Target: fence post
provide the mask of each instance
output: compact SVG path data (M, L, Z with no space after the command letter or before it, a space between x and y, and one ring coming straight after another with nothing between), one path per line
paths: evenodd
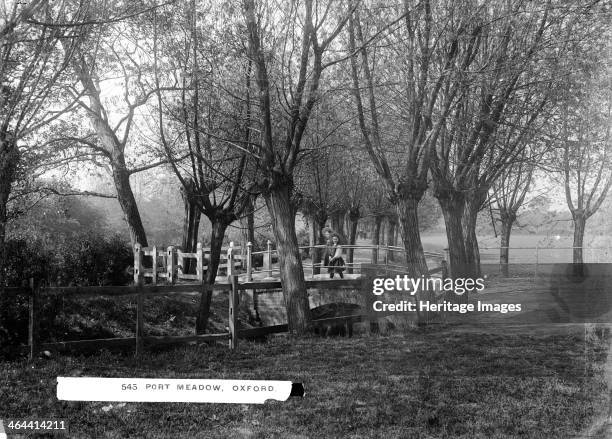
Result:
M535 276L533 276L537 279L538 274L539 256L539 245L540 244L536 243L536 257L535 272Z
M228 248L227 257L227 272L228 280L230 280L230 277L234 275L235 273L234 258L234 254L235 250L233 241L232 243L231 241Z
M247 281L252 281L252 242L249 241L247 244Z
M134 284L138 284L139 280L143 274L143 252L141 244L137 243L134 246Z
M246 262L247 250L247 243L243 242L241 242L240 251L241 258L240 263L240 267L241 271L242 271L246 270L247 266Z
M202 283L204 279L203 272L203 250L202 245L199 241L197 244L196 253L196 270L197 280L201 283Z
M268 240L267 243L266 261L267 267L268 278L272 278L272 253L271 246L272 244L270 240Z
M385 248L385 271L387 276L389 272L388 264L389 258L389 248L387 245Z
M316 244L311 247L309 247L309 251L311 259L311 279L314 279L315 275L315 255L319 254L317 247L316 249Z
M378 263L379 247L378 243L375 248L372 249L372 263L373 265L377 265Z
M175 268L174 263L174 247L170 245L167 249L167 257L166 261L167 275L167 281L170 283L174 283L175 278L174 277L174 272Z
M29 355L29 360L33 361L37 353L38 347L37 321L38 317L38 287L35 283L33 278L29 278L29 283L30 290L29 305L28 342L30 350Z
M157 246L154 245L152 248L152 284L155 285L157 284Z
M446 267L448 276L450 276L453 268L450 261L450 250L449 248L445 248L443 249L444 253L444 257L446 262Z
M234 274L231 278L231 288L229 300L229 328L230 336L229 345L230 349L236 349L238 345L238 313L239 299L237 286L238 280L238 276Z
M141 245L138 242L135 246L135 256L136 260L134 266L139 268L134 270L135 283L137 290L136 322L135 334L136 346L135 356L138 357L142 352L143 321L143 297L142 290L144 283L144 274L142 268L142 256L143 254ZM137 261L138 265L136 265Z

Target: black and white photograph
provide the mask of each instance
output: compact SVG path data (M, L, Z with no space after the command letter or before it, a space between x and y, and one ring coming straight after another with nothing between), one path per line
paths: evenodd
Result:
M0 438L205 438L612 439L612 0L0 0Z

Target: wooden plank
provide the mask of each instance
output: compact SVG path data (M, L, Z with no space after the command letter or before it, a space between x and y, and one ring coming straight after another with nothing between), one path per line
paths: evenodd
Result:
M247 338L264 336L270 334L288 332L288 324L281 324L279 325L275 325L257 328L241 329L238 332L239 338Z
M167 280L171 283L175 283L175 278L174 274L176 269L175 264L175 254L176 256L175 250L173 246L169 246L166 253L166 276Z
M197 253L193 252L183 252L179 250L177 250L177 255L182 258L191 258L196 259L197 257Z
M197 249L196 253L197 257L196 262L196 278L200 283L203 282L204 276L204 264L203 266L204 257L201 243L197 243Z
M142 353L143 345L142 339L144 334L144 323L143 319L144 309L144 298L141 292L137 297L136 320L135 336L136 340L136 350L135 355L138 356Z
M157 276L158 266L157 268L158 260L158 254L157 247L153 245L152 256L152 267L151 271L152 279L152 283L155 284L157 283Z
M128 337L124 338L119 338L97 339L72 341L48 343L39 344L39 350L57 350L76 349L80 350L95 349L110 347L133 346L136 340L136 337Z
M239 295L237 286L238 282L238 276L236 275L231 276L231 281L232 287L229 299L229 326L230 338L229 345L230 349L236 349L238 345L238 324L239 326L238 317Z
M362 277L354 279L318 279L306 280L306 288L330 288L353 287L361 287L363 281Z
M32 290L28 287L2 287L4 288L0 288L0 290L4 293L10 294L13 295L18 295L18 294L30 296Z
M261 289L281 289L282 287L280 280L256 281L255 280L251 282L239 283L238 286L238 290L256 289L260 290Z
M134 285L128 286L117 286L59 287L53 287L47 288L41 291L41 295L45 295L54 296L54 295L86 297L99 296L126 296L137 295L139 292L138 287ZM181 283L183 284L153 285L147 285L142 287L142 294L145 296L165 294L175 294L195 292L201 292L202 285L198 283ZM232 285L225 283L214 284L213 290L229 290Z
M137 242L134 246L134 283L138 283L140 277L142 277L144 273L143 270L143 253L141 245Z
M37 336L38 302L37 285L36 287L34 283L34 279L30 279L30 286L31 292L29 298L29 310L28 333L28 344L30 349L29 354L29 360L33 361L37 352L38 337Z
M179 271L178 275L178 279L193 280L198 280L198 275L196 274L183 274L183 273Z
M136 341L136 337L128 337L124 338L116 338L100 339L84 340L61 342L39 344L38 350L58 350L58 351L70 349L84 350L89 349L97 349L114 347L133 346ZM222 333L218 334L212 334L181 336L148 336L142 337L143 343L148 345L179 344L192 342L223 341L229 339L229 333Z
M247 261L246 259L247 265L246 269L247 271L247 281L252 281L252 275L253 269L252 262L252 243L248 241L247 246Z
M138 294L138 287L134 285L129 286L90 286L84 287L80 286L70 287L50 287L41 291L41 295L54 295L88 297L95 296L128 296ZM179 284L157 285L147 285L142 287L142 294L146 296L164 294L175 294L193 292L200 292L202 287L199 283L183 283ZM360 287L364 278L358 278L354 279L323 279L305 280L307 288L315 288L320 287L327 288L350 287ZM268 280L266 281L256 281L240 283L236 286L238 290L255 289L261 290L272 289L281 289L282 287L280 280ZM219 282L213 286L213 290L229 290L232 284ZM28 292L22 288L19 291Z
M40 344L37 350L59 350L75 349L79 350L108 348L113 347L133 346L136 341L136 337L127 337L123 338L117 338L99 339L57 342ZM222 333L218 334L210 334L183 336L146 336L142 337L143 343L149 345L174 344L179 344L193 342L220 341L226 341L229 337L229 333Z
M307 288L318 288L322 287L325 288L358 287L362 286L363 278L345 279L309 279L305 281ZM255 289L259 290L274 289L283 289L280 280L272 280L258 281L254 280L252 281L238 284L238 290L242 290Z
M350 315L348 316L342 316L320 319L312 320L313 325L314 324L342 322L349 320L353 322L357 322L366 321L368 317L367 315Z
M176 284L174 285L159 285L155 287L149 286L144 288L143 294L147 296L169 294L167 295L178 294L192 294L196 293L199 295L204 287L202 284ZM231 285L227 283L216 283L212 288L213 291L228 291L231 289Z
M219 334L208 334L184 336L147 336L142 338L144 342L149 345L176 344L195 342L224 341L228 339L230 335L229 333L221 333Z
M137 287L132 285L133 286L90 286L84 287L80 286L70 287L52 287L46 288L42 291L42 295L54 296L54 295L86 297L97 296L113 296L134 295L138 293Z

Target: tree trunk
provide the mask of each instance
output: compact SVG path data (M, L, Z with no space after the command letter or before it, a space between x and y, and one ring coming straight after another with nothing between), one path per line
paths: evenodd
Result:
M280 274L287 314L289 331L298 335L307 333L311 324L311 317L303 270L294 221L295 214L290 202L290 188L286 185L276 184L264 194L267 206L270 214L279 257Z
M428 269L421 240L418 219L418 204L425 190L419 194L416 192L411 193L412 195L404 193L396 200L396 208L399 220L400 232L404 246L406 257L406 262L411 276L418 277L427 273Z
M137 243L140 243L142 247L147 247L148 245L145 231L131 186L129 181L130 175L126 168L125 163L121 160L113 161L112 166L113 180L116 188L118 200L128 226L132 247Z
M314 244L318 245L322 245L326 244L326 240L323 232L327 218L327 213L324 209L319 209L313 217L313 224ZM320 248L315 248L313 252L313 263L315 264L313 270L313 274L320 274L321 270L320 265L318 265L322 262L324 251L324 249Z
M577 210L572 213L574 225L573 254L573 264L580 264L584 263L583 254L583 244L585 231L586 221L587 219L583 212Z
M358 223L360 216L360 212L359 207L354 207L349 210L348 214L349 226L349 240L348 245L353 246L356 244L357 236L357 231ZM349 248L347 254L347 260L348 266L347 273L353 273L354 252L354 248Z
M199 228L201 216L201 212L198 207L193 190L194 189L193 180L188 180L189 186L188 188L182 187L181 192L184 204L185 215L184 218L183 228L182 251L185 252L195 252L197 247ZM186 274L195 272L195 265L193 259L188 259L184 261L185 265L183 269Z
M6 257L6 230L8 219L8 201L12 189L12 185L16 177L16 173L19 160L19 152L15 142L4 139L5 133L0 140L0 286L4 286L6 280L4 272Z
M471 272L474 277L481 277L480 256L477 236L476 231L478 214L483 203L486 198L487 192L483 192L482 189L467 196L464 214L462 219L463 231L465 242L466 260Z
M240 218L241 227L242 231L242 237L245 245L250 241L254 247L255 246L254 207L253 197L249 197L243 212L247 212L244 216ZM255 252L255 247L251 249Z
M140 215L130 183L130 176L125 161L125 145L121 142L105 117L105 111L100 100L99 88L95 79L95 72L86 64L83 56L73 57L73 65L89 99L91 110L88 114L99 141L110 157L110 164L112 171L114 184L117 192L117 197L129 229L131 243L133 248L136 243L140 243L144 247L148 246L145 232Z
M463 234L462 220L465 202L463 195L454 191L449 191L444 194L435 194L438 199L444 216L446 233L448 242L450 273L453 278L462 277L466 275L467 259L465 247L465 242Z
M206 288L202 292L196 322L196 334L202 334L206 332L209 317L212 298L212 287L215 283L226 229L231 222L224 217L213 217L211 220L211 235L210 256L208 261L205 279L205 284Z
M243 216L239 219L241 227L241 235L242 243L241 247L242 265L242 269L246 269L247 264L246 259L248 251L247 249L247 245L250 241L252 251L256 251L255 246L254 223L254 208L253 197L249 197L242 212Z
M500 265L503 276L508 277L509 275L509 246L512 227L514 222L516 218L516 214L512 212L504 211L500 212L501 222L501 236L500 259Z
M380 242L380 238L382 221L383 217L381 216L375 216L374 221L374 229L372 233L372 237L371 242L373 246L378 246ZM372 249L372 264L378 264L378 249Z
M331 221L331 226L334 232L339 235L341 243L345 244L348 242L345 231L344 226L344 221L345 211L336 211L330 215Z

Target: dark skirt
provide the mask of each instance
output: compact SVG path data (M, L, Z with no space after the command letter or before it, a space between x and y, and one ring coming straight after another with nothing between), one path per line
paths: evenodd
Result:
M346 268L345 266L345 262L342 257L340 257L331 262L327 261L325 265L329 265L328 271L330 274L334 272L338 273L342 273Z

